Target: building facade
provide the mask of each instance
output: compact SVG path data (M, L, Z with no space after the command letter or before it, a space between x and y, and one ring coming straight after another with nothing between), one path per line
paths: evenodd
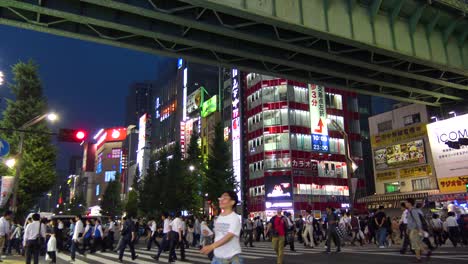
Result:
M243 92L244 106L243 115L245 136L243 142L244 158L247 163L245 177L247 196L247 209L251 214L267 217L272 216L277 208L298 213L311 208L317 216L325 211L326 206L333 206L337 208L348 208L350 204L349 186L353 185L357 195L362 195L365 187L362 170L358 169L353 173L347 166L345 152L345 141L340 129L348 135L351 159L359 166L362 162L362 156L357 95L339 90L256 74L250 73L244 77L245 87ZM327 123L328 119L334 120L333 124L340 126L339 128ZM351 173L356 180L350 181Z
M109 182L114 180L122 182L122 179L117 175L122 175L123 164L126 164L124 155L122 155L122 147L127 135L125 127L117 127L113 128L102 129L94 136L96 143L87 147L89 152L89 148L93 148L95 152L94 159L94 172L89 172L85 175L86 193L86 202L89 207L99 205L105 190ZM87 157L87 153L85 153L83 157Z
M364 199L370 209L376 209L379 205L383 205L387 208L399 208L400 202L406 199L408 195L421 201L433 193L438 192L437 179L428 138L426 126L429 121L429 116L427 106L417 104L405 105L400 105L395 109L369 118L369 123L372 151L372 161L374 165L375 195Z

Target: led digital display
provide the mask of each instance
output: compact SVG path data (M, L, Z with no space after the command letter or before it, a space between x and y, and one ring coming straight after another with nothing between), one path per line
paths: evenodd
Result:
M292 207L293 197L293 191L291 177L285 175L283 176L269 176L265 177L266 208ZM286 206L290 204L292 206Z
M218 101L217 99L217 95L215 95L209 99L202 104L201 115L202 117L206 117L213 113L217 111L217 105Z
M329 137L326 135L316 134L312 134L312 138L311 136L312 142L312 150L316 152L324 152L328 153L329 151Z

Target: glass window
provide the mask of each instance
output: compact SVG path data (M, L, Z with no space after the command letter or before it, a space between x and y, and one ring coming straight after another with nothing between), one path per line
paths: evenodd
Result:
M326 104L327 108L342 110L343 110L342 97L342 95L330 93L326 93Z
M100 195L100 186L98 183L96 186L96 193L95 191L97 197L98 196Z
M430 178L426 178L424 179L420 179L412 180L412 186L414 191L424 190L428 190L432 189L432 181Z
M328 125L328 129L336 131L339 131L340 129L344 129L344 120L343 116L327 115L327 119L334 120L340 127L340 128L336 128L334 124L333 126L333 122L332 124Z
M410 115L403 117L404 121L404 125L407 126L418 123L422 122L421 121L420 113L415 114L411 115Z
M312 142L311 135L309 134L291 134L291 149L297 150L310 151L312 150Z
M345 162L324 161L320 161L318 167L319 178L320 177L341 178L347 178L347 166Z
M291 166L291 161L289 155L285 156L276 156L265 158L264 168L267 169L271 169L290 168Z
M362 146L361 142L354 141L350 141L351 149L351 155L356 156L361 156L363 155Z
M377 124L379 134L383 132L392 130L392 120L387 120L389 121L380 122L382 123Z
M330 152L334 154L340 154L344 155L345 153L344 143L344 139L333 138L329 138L329 144Z
M398 182L394 182L392 183L385 183L385 192L388 193L400 192L400 183Z
M357 98L355 97L347 97L347 105L348 111L353 112L357 112L359 111L358 102Z
M107 182L114 181L115 179L116 171L106 171L105 174L105 182Z
M288 150L289 148L289 133L280 133L276 134L264 135L264 147L265 151L282 150Z

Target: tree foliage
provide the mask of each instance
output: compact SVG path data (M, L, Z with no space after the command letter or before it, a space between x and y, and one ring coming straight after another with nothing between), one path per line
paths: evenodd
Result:
M44 133L25 133L24 139L22 159L19 161L21 165L21 172L19 180L17 217L21 217L31 208L36 204L42 194L49 191L55 182L56 176L55 168L56 156L56 150L51 143L50 130L47 126L46 122L39 122L28 129ZM12 67L13 77L13 83L9 85L12 92L15 96L15 101L7 99L7 107L3 113L3 118L0 122L0 127L8 129L17 129L34 118L45 114L48 110L47 101L43 94L43 89L38 74L38 67L32 60L26 63L20 62ZM12 156L17 154L19 141L20 137L20 133L15 131L0 131L0 137L6 140L10 143ZM14 175L14 170L6 171L4 167L2 173L10 175Z
M231 153L229 150L228 144L224 141L224 134L222 125L219 122L215 127L215 134L208 157L207 166L205 170L203 185L203 192L208 194L207 199L211 201L214 205L218 205L218 198L227 190L235 190L238 188L239 184L234 177L232 163L230 162L231 158Z
M141 181L140 191L139 196L139 207L141 211L144 215L150 215L154 213L159 209L158 206L160 195L161 188L158 183L158 177L157 173L155 156L153 154L150 159L149 166L147 172L145 176Z
M119 173L116 173L115 178L117 180L110 181L107 186L102 199L101 204L101 208L102 212L104 215L115 216L120 215L122 212L122 206L120 194L121 192L121 187L120 180L119 182L120 177Z
M125 206L125 211L128 216L130 216L134 217L138 215L138 195L136 190L132 190L128 193L128 197Z
M198 143L199 137L197 133L193 130L187 150L187 156L185 162L187 167L193 166L193 170L189 170L184 180L184 192L189 198L186 204L188 210L194 213L197 213L199 209L203 206L202 203L203 196L202 191L202 180L204 169L204 164L200 147Z

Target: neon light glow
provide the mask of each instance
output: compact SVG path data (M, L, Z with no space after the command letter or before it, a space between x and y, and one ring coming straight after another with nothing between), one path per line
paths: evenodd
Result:
M100 129L97 133L93 138L95 141L104 131L104 129Z
M119 138L121 133L120 132L119 130L114 129L111 136L112 136L113 139L115 139Z

